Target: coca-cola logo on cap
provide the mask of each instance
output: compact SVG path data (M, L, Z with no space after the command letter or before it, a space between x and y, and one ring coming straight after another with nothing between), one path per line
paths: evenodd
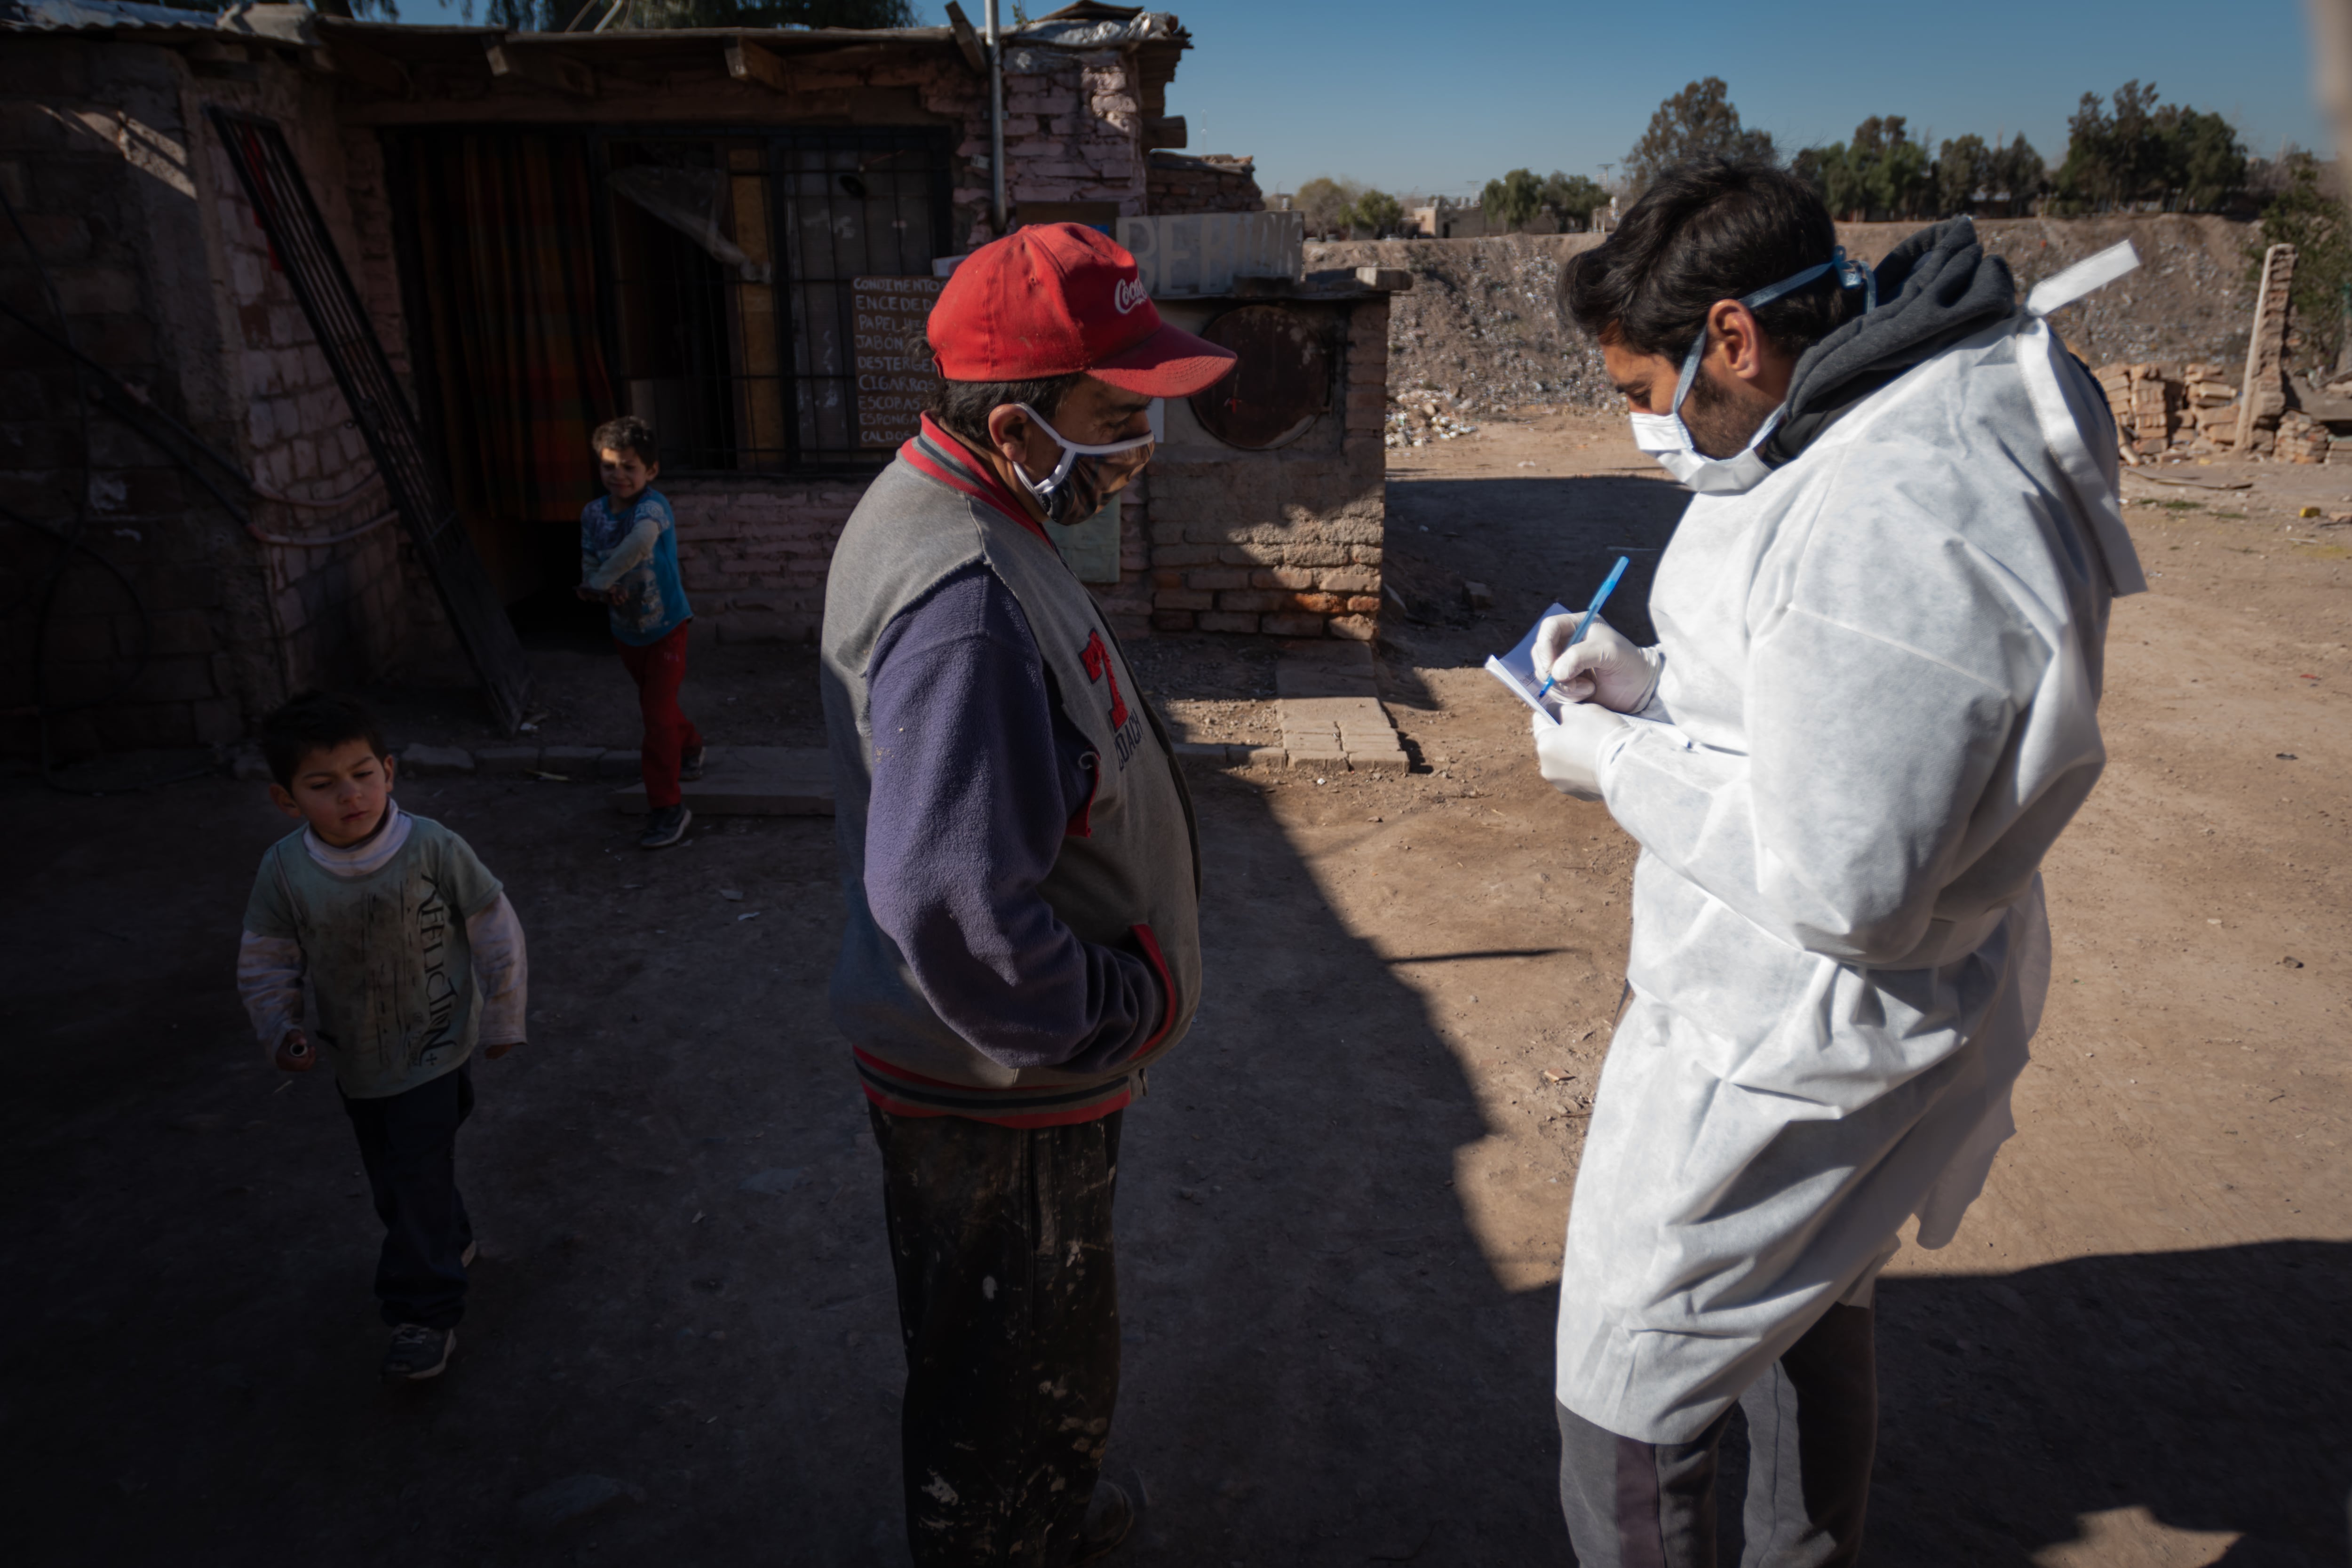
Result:
M1114 305L1119 314L1124 315L1148 300L1148 292L1136 278L1122 278L1117 283L1114 292Z

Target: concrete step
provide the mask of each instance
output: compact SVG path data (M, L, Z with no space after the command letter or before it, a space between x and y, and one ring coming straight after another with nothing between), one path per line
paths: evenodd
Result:
M682 798L697 814L753 816L832 816L835 807L829 753L821 748L711 746L702 780L681 785ZM648 808L642 784L615 792L614 802L622 812L643 815Z

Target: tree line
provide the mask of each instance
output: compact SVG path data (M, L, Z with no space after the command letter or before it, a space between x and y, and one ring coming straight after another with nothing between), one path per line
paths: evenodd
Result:
M2035 210L2070 216L2115 210L2220 211L2244 205L2263 174L2223 116L2161 100L2156 84L2130 80L2106 98L2086 91L2069 121L2066 154L2054 171L2021 134L2005 142L1969 133L1935 145L1913 137L1906 116L1873 115L1844 142L1806 148L1783 160L1769 132L1744 125L1721 78L1694 82L1662 103L1625 161L1627 191L1635 195L1664 168L1692 156L1714 155L1780 163L1811 181L1840 220L1914 219L1987 211L2016 213Z

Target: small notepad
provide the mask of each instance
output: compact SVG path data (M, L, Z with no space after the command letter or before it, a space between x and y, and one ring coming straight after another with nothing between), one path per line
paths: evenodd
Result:
M1533 668L1533 649L1543 623L1552 617L1574 614L1556 602L1549 605L1517 645L1506 655L1487 657L1484 668L1528 706L1545 721L1557 726L1559 719L1549 699L1538 698L1544 680Z

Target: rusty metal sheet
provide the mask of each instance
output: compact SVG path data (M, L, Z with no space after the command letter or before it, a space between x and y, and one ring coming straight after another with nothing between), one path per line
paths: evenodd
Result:
M1331 365L1319 333L1307 318L1282 305L1255 304L1231 310L1212 321L1200 335L1239 356L1234 373L1190 400L1194 414L1203 426L1226 445L1252 450L1279 447L1301 437L1330 405Z

